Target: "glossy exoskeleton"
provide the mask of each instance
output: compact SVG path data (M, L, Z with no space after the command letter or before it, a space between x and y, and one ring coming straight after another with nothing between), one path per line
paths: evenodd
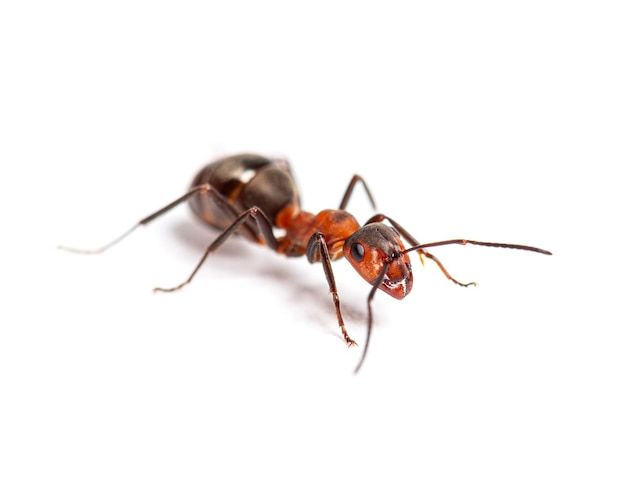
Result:
M383 214L375 214L362 227L346 209L356 183L362 184L374 209L375 204L369 188L359 175L353 176L337 209L327 209L315 214L303 211L300 206L299 193L287 161L250 154L240 154L217 160L203 168L194 178L189 192L140 221L119 237L103 247L93 250L63 249L83 253L100 253L118 242L140 226L147 224L181 203L188 200L195 214L206 223L220 230L220 234L209 246L189 277L177 286L170 288L155 288L155 291L170 292L180 289L191 281L209 255L214 251L231 235L236 234L290 257L306 256L310 263L321 261L333 300L338 323L344 339L349 346L356 344L349 336L342 316L340 302L330 261L345 257L355 269L372 287L368 297L368 331L363 353L355 372L361 367L368 348L372 325L371 302L378 288L397 299L402 299L411 291L413 279L409 252L416 251L422 261L426 258L434 261L447 278L461 286L475 285L475 283L462 283L453 278L438 259L426 249L432 247L453 244L467 244L525 250L551 255L548 251L529 246L458 239L421 244L393 219ZM274 229L284 230L281 237L274 236ZM406 248L403 239L410 245Z

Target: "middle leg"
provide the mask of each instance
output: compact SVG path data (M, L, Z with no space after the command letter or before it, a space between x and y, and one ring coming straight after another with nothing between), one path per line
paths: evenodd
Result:
M368 187L364 179L359 175L355 174L352 178L346 190L339 206L339 210L345 210L350 199L355 186L357 182L361 182L367 195L374 210L376 209L376 204L371 192Z
M267 216L257 207L252 207L241 214L208 246L204 254L188 278L178 285L171 288L164 288L158 287L153 289L156 292L172 292L180 289L190 283L202 265L211 253L218 249L221 245L243 225L251 220L255 222L265 241L266 245L273 249L277 248L278 242L272 231L272 225Z

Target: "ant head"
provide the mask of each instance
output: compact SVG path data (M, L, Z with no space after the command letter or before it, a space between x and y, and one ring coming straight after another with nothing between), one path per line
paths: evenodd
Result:
M403 299L411 290L413 280L410 259L406 253L401 253L405 250L399 234L396 230L381 223L370 223L360 228L344 242L343 253L346 258L361 276L370 284L374 284L387 263L387 270L379 288L396 299Z

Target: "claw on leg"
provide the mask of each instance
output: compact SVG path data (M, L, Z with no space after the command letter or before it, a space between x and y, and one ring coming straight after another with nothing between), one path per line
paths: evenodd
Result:
M190 282L186 281L174 287L170 288L165 288L157 287L153 288L153 292L163 292L167 293L172 292L179 290L185 286Z
M348 347L349 348L353 346L358 346L358 343L349 337L345 331L344 332L344 339Z

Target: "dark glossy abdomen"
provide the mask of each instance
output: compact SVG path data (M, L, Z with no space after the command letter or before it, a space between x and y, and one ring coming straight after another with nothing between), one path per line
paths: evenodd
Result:
M276 161L252 154L241 154L220 159L204 167L193 180L192 187L202 184L208 183L231 203L236 210L238 214L254 206L258 206L268 217L273 224L278 213L289 204L294 203L299 204L298 191L287 163L283 161ZM206 223L219 229L225 229L233 220L232 216L220 208L215 202L210 195L199 194L190 200L190 204L194 212Z

